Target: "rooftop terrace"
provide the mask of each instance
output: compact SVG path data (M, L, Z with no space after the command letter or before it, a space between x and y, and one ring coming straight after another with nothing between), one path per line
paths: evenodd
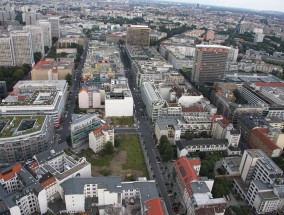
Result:
M10 116L6 116L4 117L0 117L0 138L2 138L13 137L28 134L30 134L41 130L46 116L16 116L18 117Z

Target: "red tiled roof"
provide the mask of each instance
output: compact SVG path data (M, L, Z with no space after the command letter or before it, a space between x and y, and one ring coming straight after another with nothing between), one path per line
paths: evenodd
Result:
M183 186L187 189L188 193L191 193L191 188L190 183L194 181L198 181L198 176L195 170L187 157L182 157L180 158L174 162L174 164L175 168L178 173L180 179L183 184Z
M196 166L201 165L201 163L200 159L190 159L189 162L192 166Z
M34 69L39 69L44 65L48 65L53 66L53 65L55 62L56 61L52 59L52 60L39 61L33 68Z
M261 86L265 87L263 86L272 87L284 87L284 83L274 82L258 82L254 84L257 86L263 87Z
M213 121L218 118L222 118L222 115L214 114L212 117L212 119Z
M56 181L55 177L51 176L53 177L51 177L47 179L42 182L41 181L41 185L45 188L50 187L48 186L52 186L51 185L56 183Z
M87 88L83 88L79 91L82 92L83 91L88 92L88 89Z
M227 127L229 125L229 121L225 118L224 118L221 120L219 121L225 126L223 127Z
M15 173L18 173L20 170L21 172L22 166L21 164L18 164L16 165L12 167L11 166L11 170L3 174L4 173L0 172L0 178L4 179L4 181L7 181L13 178L14 176L15 178Z
M254 129L253 129L252 133L256 136L269 147L269 149L273 150L277 149L281 149L266 135L269 133L269 129L267 128L256 128Z
M102 131L105 130L107 130L109 127L110 126L106 123L104 124L99 128L93 131L93 134L96 135L103 135Z
M157 198L155 199L153 199L146 202L145 204L147 208L147 210L146 215L166 215L165 209L163 204L161 200L162 199Z

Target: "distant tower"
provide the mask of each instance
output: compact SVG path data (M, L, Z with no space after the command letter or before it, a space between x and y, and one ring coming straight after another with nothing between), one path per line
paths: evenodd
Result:
M199 8L200 6L199 2L198 4L197 2L196 8Z

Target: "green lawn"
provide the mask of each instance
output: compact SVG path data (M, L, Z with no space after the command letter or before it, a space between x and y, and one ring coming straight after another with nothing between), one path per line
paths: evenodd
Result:
M112 160L114 155L113 154L109 155L106 155L95 157L95 153L90 149L86 149L88 150L82 150L80 154L77 155L80 157L85 157L90 164L94 166L110 166Z
M127 152L127 157L126 162L123 166L123 169L130 169L142 171L146 175L148 174L147 171L145 162L143 154L139 141L138 136L134 134L130 135L123 135L116 137L119 139L120 143L119 150L122 150Z
M111 122L111 126L112 125L116 126L115 125L125 126L129 126L129 127L134 125L134 119L131 115L131 117L110 117Z

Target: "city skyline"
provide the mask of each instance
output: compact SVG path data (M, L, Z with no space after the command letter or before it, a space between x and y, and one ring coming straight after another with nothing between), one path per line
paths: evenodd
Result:
M275 11L284 12L284 1L282 0L273 0L268 2L264 0L253 0L249 1L243 0L232 0L228 1L224 0L178 0L173 0L171 1L190 3L196 3L210 5L215 6L228 7L241 8L254 10L271 11Z

